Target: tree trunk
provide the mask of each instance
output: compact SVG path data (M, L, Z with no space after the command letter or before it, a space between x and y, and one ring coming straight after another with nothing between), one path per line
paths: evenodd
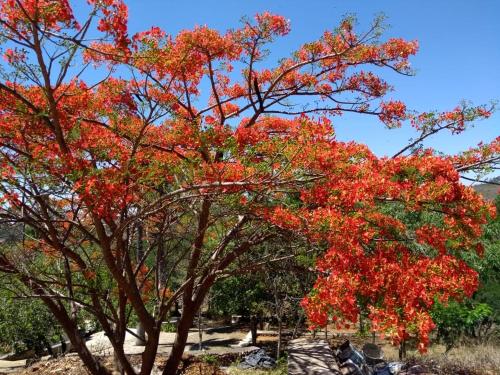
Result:
M61 346L61 355L62 355L66 354L67 350L67 348L66 339L60 333L59 338L59 339Z
M143 227L141 222L138 222L137 227L137 248L136 259L138 264L141 262L144 255L143 240ZM135 345L140 346L144 346L146 343L145 331L144 326L139 319L137 326Z
M115 371L121 374L125 373L129 375L135 375L135 372L124 352L124 345L126 334L126 319L125 308L127 300L125 295L123 293L119 293L118 300L119 310L117 322L110 322L107 316L103 312L99 301L93 295L93 300L95 308L96 316L111 344L113 348L113 362Z
M66 332L72 345L75 349L86 368L92 375L109 375L110 373L90 352L87 347L84 340L77 332L66 330Z
M135 375L135 371L127 358L125 354L123 344L123 340L121 343L117 343L113 344L113 349L114 365L115 371L119 372L120 374Z
M113 362L114 372L119 374L122 375L125 373L124 370L123 365L121 362L119 354L115 349L113 352Z
M404 340L400 343L399 352L399 360L401 361L405 359L406 357L406 341Z
M292 339L295 339L297 336L299 328L302 322L302 315L299 315L296 322L293 332L292 337Z
M187 305L184 303L180 320L179 320L177 328L176 337L172 349L165 366L163 373L163 375L175 375L177 371L179 365L186 345L189 330L193 323L196 310L194 304Z
M199 345L198 350L203 350L203 339L202 326L202 322L201 307L198 311L198 329L199 341Z
M47 354L51 356L50 357L54 358L55 356L51 346L51 344L44 336L43 339L43 343L47 351Z
M278 337L277 348L276 359L279 359L281 355L282 337L282 319L281 314L278 318Z
M146 343L144 352L142 354L142 363L141 368L140 375L149 375L153 368L157 352L160 333L162 329L158 328L153 334L148 335L147 341Z
M69 305L70 303L70 314L71 318L73 321L77 321L78 312L78 308L75 302L74 301L74 293L73 288L72 275L70 265L70 263L67 257L65 255L64 260L64 265L66 281L69 294L69 296L71 299Z
M255 315L253 315L252 314L250 324L251 322L251 329L252 345L255 346L256 346L257 342L257 319Z
M48 297L41 297L42 300L60 323L71 343L73 348L75 349L87 370L89 372L93 375L109 375L110 373L92 354L86 345L85 340L81 337L76 324L71 319L64 309L58 305ZM39 287L35 287L34 291L39 294L43 294L45 292ZM23 282L30 286L29 280L25 279Z

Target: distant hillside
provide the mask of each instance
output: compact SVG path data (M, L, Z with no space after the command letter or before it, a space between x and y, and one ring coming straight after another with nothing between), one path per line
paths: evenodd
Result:
M474 189L482 195L485 199L490 200L494 200L495 198L499 193L500 186L499 185L489 184L483 183L485 184L478 184L473 186ZM491 181L500 184L500 176L499 176L489 180Z

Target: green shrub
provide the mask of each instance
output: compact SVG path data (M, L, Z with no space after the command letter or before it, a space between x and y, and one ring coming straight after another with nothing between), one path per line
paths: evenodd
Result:
M173 333L175 333L177 329L176 325L174 323L168 322L164 322L161 328L162 332Z
M0 291L0 346L5 350L11 350L18 353L28 350L34 350L37 355L42 355L45 349L49 350L50 343L58 342L62 333L61 329L57 322L50 312L42 302L36 299L30 300L22 300L13 298L8 292Z
M438 340L442 341L446 346L446 350L448 351L457 344L458 341L464 336L476 337L482 325L486 323L491 319L493 311L489 305L484 303L473 304L470 300L462 303L452 301L446 305L436 303L431 313L433 319L437 327Z
M218 365L219 361L219 357L217 355L211 354L204 354L200 356L200 359L204 362L208 364L214 365Z

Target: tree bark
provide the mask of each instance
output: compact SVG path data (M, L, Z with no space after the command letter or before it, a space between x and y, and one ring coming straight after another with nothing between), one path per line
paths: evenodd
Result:
M256 346L257 342L257 319L255 315L252 315L250 319L251 327L252 345L255 346Z
M292 339L295 339L297 336L299 329L300 326L302 322L302 315L299 315L296 322L293 332L292 337Z
M110 373L92 354L86 345L84 338L81 337L76 324L70 317L64 308L62 304L53 300L49 297L45 297L46 293L42 286L32 283L30 279L24 276L21 276L21 281L28 287L32 289L34 293L40 295L42 300L58 321L68 337L72 345L75 349L86 368L92 375L109 375Z
M198 329L199 341L199 345L198 350L202 351L203 349L203 339L202 324L202 320L201 309L202 308L198 309Z
M164 368L163 375L175 375L177 371L179 365L185 348L189 331L193 323L196 312L196 307L193 303L188 305L184 304L183 307L181 317L178 323L176 337L171 352Z
M127 357L126 357L123 344L124 340L117 341L113 339L115 341L112 341L113 351L114 363L115 371L119 372L120 374L135 375L136 373Z
M138 265L142 260L143 255L144 257L143 236L143 227L141 222L138 222L137 227L137 245L136 260ZM136 330L136 334L137 336L135 342L135 346L146 346L146 339L144 326L140 319L139 319Z
M78 334L77 330L71 330L71 333L69 330L65 330L68 337L73 346L77 352L80 358L84 364L87 370L93 375L110 375L110 373L90 352L87 347L83 338Z
M405 359L406 357L406 341L404 340L400 343L399 352L399 360L401 361Z
M149 375L153 368L157 352L159 340L161 329L157 328L153 334L148 335L147 341L146 343L144 352L142 354L142 363L140 373L140 375Z
M178 324L176 337L170 354L165 366L163 373L165 375L175 375L183 355L188 336L189 330L193 323L195 315L200 307L208 291L215 280L215 276L212 275L200 283L197 294L194 291L195 284L193 278L189 281L183 293L183 305L181 317ZM186 281L194 277L200 258L210 214L211 201L205 198L202 203L198 221L197 235L193 243L186 274Z
M281 314L278 318L278 337L277 348L276 359L279 359L281 355L282 339L282 319Z

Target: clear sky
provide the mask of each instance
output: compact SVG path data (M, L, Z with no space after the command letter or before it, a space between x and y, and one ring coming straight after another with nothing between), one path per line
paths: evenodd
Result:
M238 26L239 19L265 10L283 15L291 21L292 33L275 44L269 63L275 63L279 57L287 56L301 44L318 38L324 30L335 28L344 14L357 14L360 29L367 28L376 14L384 13L390 26L383 37L400 37L419 40L420 52L411 61L417 73L415 77L406 77L387 72L382 76L395 86L395 92L389 94L391 98L403 100L409 108L421 111L453 109L461 100L469 100L476 104L487 103L491 100L500 100L500 0L421 0L407 1L385 0L232 0L128 0L131 33L158 25L172 35L180 30L191 28L196 25L206 25L221 30ZM413 134L410 129L386 130L375 119L357 115L334 119L338 138L344 140L355 140L369 145L377 155L390 155L401 147ZM489 141L500 134L500 111L488 120L479 122L475 128L459 136L436 137L428 145L444 152L451 153L468 148L481 141Z

